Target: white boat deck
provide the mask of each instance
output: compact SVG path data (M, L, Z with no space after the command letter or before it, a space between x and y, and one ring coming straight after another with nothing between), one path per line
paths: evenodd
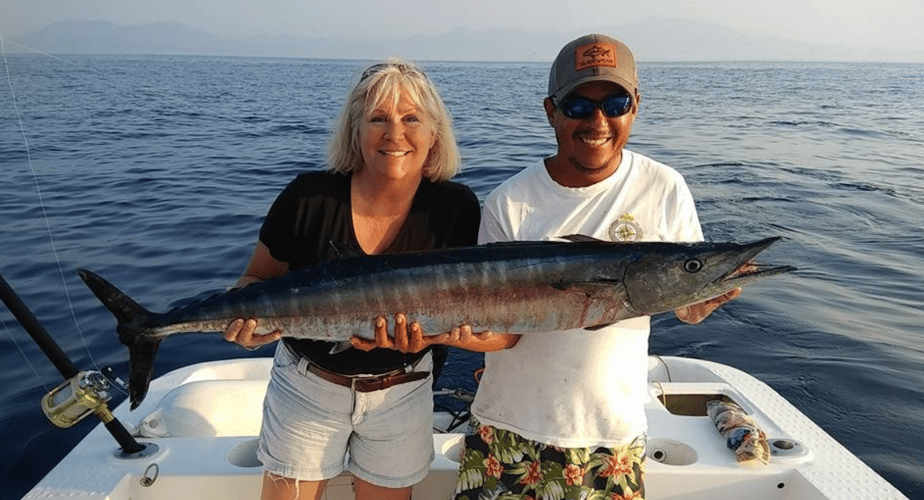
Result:
M646 408L649 421L648 461L646 477L647 499L697 500L748 499L906 499L903 495L863 463L768 386L738 369L710 362L672 357L651 357L649 375L652 399ZM170 373L153 381L145 402L133 413L123 403L114 413L124 423L138 429L145 437L138 441L156 445L157 449L140 458L121 457L116 443L102 427L96 428L37 485L24 499L224 499L257 499L260 493L262 469L255 453L263 398L271 364L269 357L196 364ZM769 466L740 466L702 407L705 400L724 395L742 406L764 429L773 450ZM461 446L461 434L433 434L437 455L427 479L415 487L414 499L451 499ZM353 499L350 475L344 474L329 482L326 499Z

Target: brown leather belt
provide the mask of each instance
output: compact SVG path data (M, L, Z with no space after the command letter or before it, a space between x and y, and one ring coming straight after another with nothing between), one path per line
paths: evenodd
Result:
M370 392L382 390L401 384L424 379L429 375L429 372L422 371L406 372L402 370L398 370L384 374L372 376L351 376L339 374L326 369L309 362L307 367L310 372L325 380L335 384L350 388L358 392Z

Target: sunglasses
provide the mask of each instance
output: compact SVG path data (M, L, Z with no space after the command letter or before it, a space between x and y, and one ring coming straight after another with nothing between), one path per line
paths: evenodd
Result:
M585 119L591 116L599 107L607 117L613 118L621 116L629 112L632 104L632 97L626 94L616 94L605 98L601 101L596 101L583 97L576 97L563 100L558 102L557 106L566 117L573 119Z
M396 68L401 74L414 74L419 76L428 81L428 77L421 71L412 66L398 62L386 62L372 65L363 72L359 79L360 83L375 74L383 71L389 68Z

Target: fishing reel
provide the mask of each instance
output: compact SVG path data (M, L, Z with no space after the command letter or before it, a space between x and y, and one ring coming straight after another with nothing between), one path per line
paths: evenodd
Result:
M104 375L96 371L82 371L49 392L42 398L42 409L48 419L56 426L62 428L68 428L79 422L92 413L97 413L104 421L111 420L112 416L108 409L107 402L111 399L110 382Z

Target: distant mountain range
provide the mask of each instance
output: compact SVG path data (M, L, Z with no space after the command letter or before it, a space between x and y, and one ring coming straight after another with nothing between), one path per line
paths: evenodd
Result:
M12 38L7 46L9 52L113 54L235 55L240 56L332 58L337 59L376 59L396 55L415 60L472 61L550 61L563 44L584 33L537 32L509 29L476 30L461 28L436 36L416 35L398 39L366 37L337 38L282 35L272 36L227 37L208 33L197 28L174 22L128 25L97 21L65 21ZM630 45L638 61L867 61L924 62L924 50L895 51L845 45L815 45L773 37L748 35L715 23L668 18L647 18L631 24L594 30L617 37Z

